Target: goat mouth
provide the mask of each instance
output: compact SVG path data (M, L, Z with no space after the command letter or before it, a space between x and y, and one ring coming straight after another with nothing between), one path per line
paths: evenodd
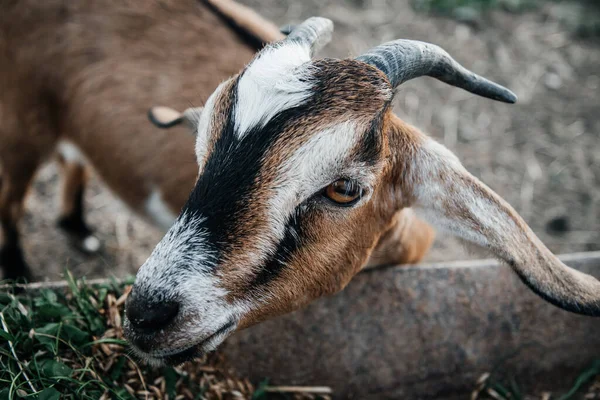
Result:
M212 334L198 342L183 348L150 353L142 352L136 349L139 357L153 365L164 365L175 366L202 356L202 355L215 349L234 330L236 325L234 321L230 321Z

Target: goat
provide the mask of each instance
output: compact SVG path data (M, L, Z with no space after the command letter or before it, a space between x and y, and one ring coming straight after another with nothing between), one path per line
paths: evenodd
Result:
M87 173L86 166L92 165L105 184L133 210L145 216L166 231L174 221L195 182L197 171L193 150L194 139L187 134L175 137L147 126L146 117L150 98L187 107L189 99L203 102L223 79L239 71L262 45L284 37L275 26L247 8L230 0L195 1L167 0L144 2L130 0L117 2L79 2L23 0L2 5L0 16L0 190L0 219L3 235L0 258L5 278L32 277L22 253L17 226L22 213L24 196L39 165L58 151L63 173L62 203L58 224L82 251L93 252L100 248L100 243L84 220L82 199Z
M125 334L139 355L153 364L175 364L216 348L232 332L298 308L319 297L339 291L364 267L379 241L399 237L419 252L430 244L429 226L411 215L416 210L427 222L487 249L510 265L530 289L552 304L575 313L600 316L600 281L564 265L546 248L509 204L467 171L448 149L393 115L391 107L395 88L407 80L427 75L485 97L509 103L517 102L514 93L465 69L438 46L417 41L397 40L378 46L355 59L312 59L312 54L328 42L334 26L329 19L311 18L295 28L284 41L265 47L245 69L220 85L202 108L191 108L182 113L163 107L152 110L155 122L164 127L186 122L195 131L199 175L194 188L178 218L138 272L126 306ZM386 232L406 218L403 235Z

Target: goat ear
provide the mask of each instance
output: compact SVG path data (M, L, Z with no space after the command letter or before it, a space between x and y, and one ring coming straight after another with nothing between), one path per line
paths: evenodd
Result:
M150 121L156 126L163 129L170 128L174 126L178 125L183 122L183 114L171 108L163 106L156 106L151 108L148 112L148 117Z
M452 233L467 241L488 249L499 258L507 263L532 290L548 302L566 310L587 315L600 316L600 282L593 277L568 267L549 251L512 207L492 190L464 169L455 155L443 146L396 118L392 124L392 139L396 144L397 164L396 173L400 192L406 206L413 207L421 217L442 230Z
M148 118L154 125L162 129L165 129L173 127L185 122L192 128L194 132L199 120L202 109L202 107L192 108L188 108L182 113L169 107L163 106L154 106L148 112Z

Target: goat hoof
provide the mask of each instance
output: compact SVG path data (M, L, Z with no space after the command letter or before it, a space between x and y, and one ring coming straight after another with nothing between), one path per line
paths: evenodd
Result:
M77 249L85 254L91 255L99 252L102 248L102 242L82 220L74 218L62 217L64 218L59 219L57 223L58 227L64 232L73 246Z
M21 247L16 246L7 246L0 248L0 265L3 271L3 279L21 282L31 282L33 279L30 269L24 258Z
M289 35L296 27L296 25L295 25L288 24L284 25L279 28L281 33L285 35Z
M92 234L84 238L80 241L79 246L84 253L89 254L95 254L99 252L102 248L102 243L100 239L96 236Z
M72 246L79 251L87 255L93 255L99 253L103 247L102 242L96 235L92 234L87 235L83 236L75 235L65 232Z

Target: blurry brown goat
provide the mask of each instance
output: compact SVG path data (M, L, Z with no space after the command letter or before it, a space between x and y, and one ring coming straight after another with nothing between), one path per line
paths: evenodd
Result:
M198 1L188 0L85 2L23 0L16 2L2 2L0 17L0 199L0 214L3 236L0 258L5 278L29 277L29 271L22 255L17 225L22 213L24 196L39 165L58 152L64 175L59 225L83 251L96 252L101 244L84 222L82 198L86 179L86 165L91 165L106 184L132 209L167 229L185 202L198 173L194 152L194 139L186 133L177 134L156 130L146 119L147 109L158 100L186 107L189 101L204 101L222 80L239 71L263 44L284 37L275 26L247 8L229 0Z
M6 278L30 277L30 271L22 253L17 225L22 214L24 197L40 164L58 152L64 176L59 226L85 252L96 252L101 244L84 221L82 200L86 179L86 166L91 165L107 186L132 209L166 230L170 226L185 203L197 177L198 169L194 152L194 138L182 130L181 134L155 129L146 119L148 109L155 104L167 104L176 108L187 108L192 102L205 101L221 81L238 72L264 43L280 40L283 36L273 24L246 7L229 0L180 0L100 2L79 2L22 0L18 2L3 2L0 17L0 215L3 237L0 249L0 262ZM428 248L433 236L432 230L407 211L397 216L372 259L378 263L418 261Z

